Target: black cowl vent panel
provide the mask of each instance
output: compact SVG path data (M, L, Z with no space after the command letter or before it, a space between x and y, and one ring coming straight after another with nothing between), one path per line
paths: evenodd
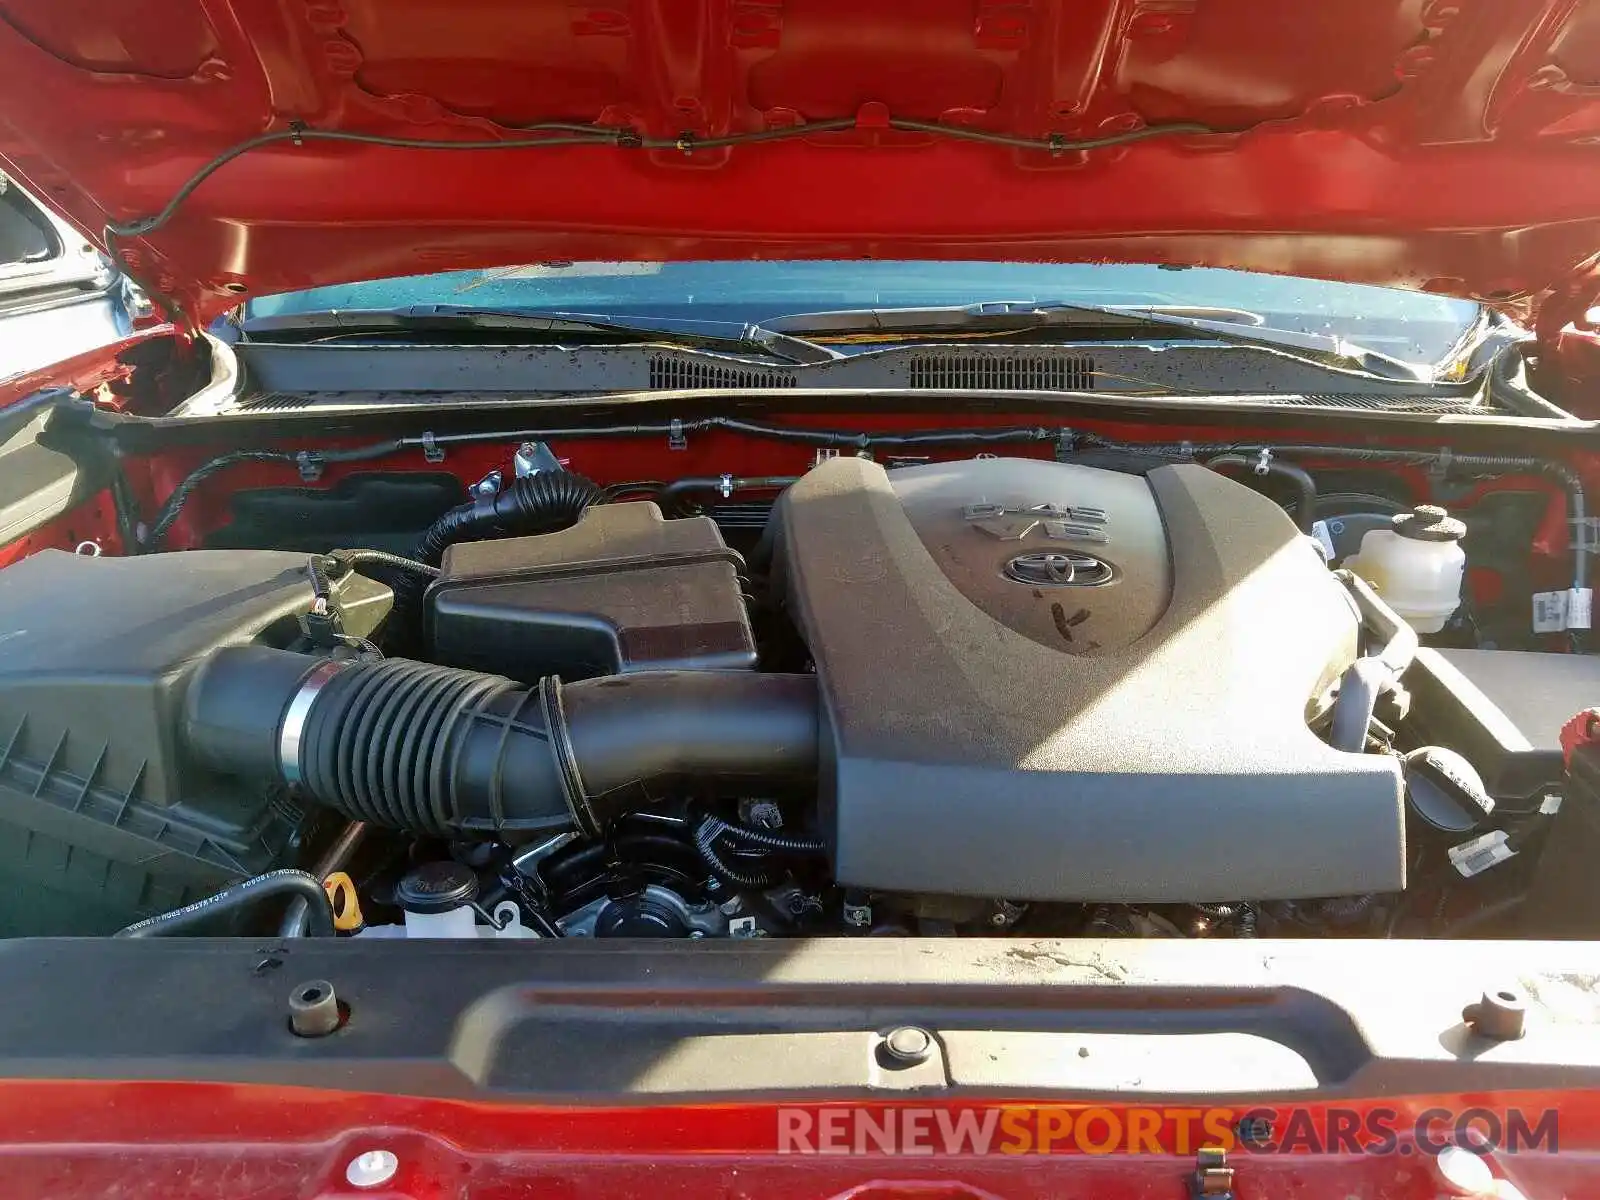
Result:
M776 574L815 661L824 709L821 790L840 882L869 888L1041 900L1214 901L1336 895L1399 889L1405 878L1399 771L1387 757L1335 752L1306 727L1307 708L1355 657L1358 626L1349 602L1310 544L1269 499L1199 466L1166 466L1141 476L1028 460L986 459L885 471L867 460L843 457L817 467L787 492L775 512Z

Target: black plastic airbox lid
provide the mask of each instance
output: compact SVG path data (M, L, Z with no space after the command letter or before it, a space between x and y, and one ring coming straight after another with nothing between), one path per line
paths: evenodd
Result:
M427 607L429 658L443 664L489 671L527 681L554 674L568 681L601 675L653 670L722 670L755 668L758 655L741 585L742 557L726 546L713 520L703 517L665 520L655 503L595 505L572 528L551 534L456 544L445 552L441 576L429 589Z
M1544 790L1560 783L1565 773L1559 735L1564 723L1583 709L1600 704L1600 660L1592 656L1534 652L1423 648L1404 678L1413 700L1405 731L1419 744L1439 744L1466 755L1480 771L1491 793L1503 801L1525 800L1536 807Z

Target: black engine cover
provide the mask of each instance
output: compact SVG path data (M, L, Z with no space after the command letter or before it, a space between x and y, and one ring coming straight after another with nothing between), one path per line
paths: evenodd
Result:
M1399 890L1404 884L1403 807L1399 771L1389 757L1336 752L1306 727L1307 713L1357 654L1358 623L1347 596L1285 514L1265 497L1200 466L1164 466L1139 476L1044 461L988 459L885 471L870 461L844 457L819 466L786 492L775 513L775 572L816 664L824 708L822 806L840 883L876 889L1057 901L1129 902L1259 900Z

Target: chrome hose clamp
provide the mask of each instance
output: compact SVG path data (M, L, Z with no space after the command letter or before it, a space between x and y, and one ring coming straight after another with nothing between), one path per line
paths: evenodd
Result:
M285 782L292 787L298 786L304 778L301 762L305 727L315 701L325 686L349 664L345 661L329 659L320 664L304 677L299 688L285 710L280 728L278 743L280 769Z

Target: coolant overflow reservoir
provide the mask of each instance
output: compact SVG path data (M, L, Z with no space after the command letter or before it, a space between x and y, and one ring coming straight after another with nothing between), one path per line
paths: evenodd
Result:
M1390 528L1370 530L1364 536L1357 553L1343 565L1371 583L1387 603L1419 633L1437 633L1459 606L1466 557L1460 543L1466 532L1465 524L1437 506L1422 506L1393 518Z

